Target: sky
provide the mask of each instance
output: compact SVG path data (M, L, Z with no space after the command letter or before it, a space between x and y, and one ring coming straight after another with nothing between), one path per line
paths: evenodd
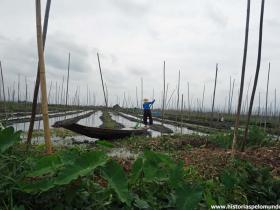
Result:
M247 1L243 0L99 0L58 0L52 2L51 6L48 32L45 51L47 84L49 90L52 82L50 102L55 101L56 84L58 88L67 75L68 52L71 52L70 79L69 85L70 91L70 97L73 98L78 87L81 102L86 103L87 87L90 93L89 103L93 103L95 94L96 104L104 104L103 95L96 53L99 52L104 79L108 90L109 104L113 105L118 101L122 106L124 94L128 103L136 104L136 87L140 101L141 77L144 85L143 97L151 99L154 95L157 107L161 106L161 102L163 87L163 62L166 61L166 82L168 86L168 99L177 85L179 69L181 73L181 91L187 104L188 82L189 84L190 102L193 107L197 106L197 101L201 103L204 84L205 86L205 107L210 107L213 93L216 62L219 66L215 107L222 110L227 102L230 83L230 77L235 80L235 87L233 99L234 108L237 101L240 82L244 41L246 11ZM38 58L36 44L35 0L0 0L0 54L6 87L12 89L20 79L20 94L23 98L25 94L25 77L27 82L29 101L33 90ZM261 97L261 106L264 106L265 98L268 63L271 62L271 69L269 91L269 105L274 102L275 89L277 89L277 101L280 101L280 90L279 85L280 71L280 18L279 14L280 6L280 0L267 0L265 5L262 60L255 104L258 104L258 93ZM244 99L249 85L249 97L251 92L257 60L259 19L261 0L252 0L251 7L249 42L244 94ZM42 0L42 15L44 12L46 1ZM174 94L171 101L178 96Z

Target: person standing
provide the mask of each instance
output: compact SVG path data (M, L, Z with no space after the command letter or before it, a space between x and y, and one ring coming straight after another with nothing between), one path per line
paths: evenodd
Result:
M153 125L153 122L151 110L151 106L154 104L155 100L155 98L153 101L149 102L148 99L144 99L143 108L143 123L145 124L145 128L146 127L148 123L147 120L149 117L149 125Z

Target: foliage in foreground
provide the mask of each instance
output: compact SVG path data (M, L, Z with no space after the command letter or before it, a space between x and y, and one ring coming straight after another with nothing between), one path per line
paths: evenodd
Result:
M209 209L210 205L232 203L258 203L275 204L280 196L280 182L272 178L268 169L257 169L247 162L235 160L215 179L205 180L198 176L192 166L185 169L182 162L177 163L164 154L146 151L136 159L129 171L125 172L122 166L107 156L103 151L93 150L82 150L78 148L62 149L49 156L43 156L38 152L39 148L30 155L23 153L19 143L20 139L19 134L14 132L13 127L0 130L0 172L0 209L12 209L18 207L26 209L138 209Z

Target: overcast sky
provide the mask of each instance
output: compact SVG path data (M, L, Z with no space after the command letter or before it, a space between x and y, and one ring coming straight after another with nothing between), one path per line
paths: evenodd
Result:
M68 52L71 52L70 86L71 96L74 96L76 88L80 86L81 96L85 100L87 84L91 92L95 92L98 102L103 103L101 84L96 54L99 51L105 80L108 87L110 104L115 103L118 95L121 101L124 93L135 103L135 93L136 85L140 90L140 77L144 78L144 97L152 98L153 87L158 104L163 85L162 78L163 61L166 60L166 75L169 86L169 96L176 87L179 69L182 76L181 89L187 99L187 81L190 85L190 98L194 104L198 97L201 101L204 83L206 87L205 105L210 106L214 83L215 65L219 63L217 90L217 106L223 107L229 90L229 82L230 76L236 80L235 87L234 101L237 101L237 87L239 87L243 50L247 0L114 0L52 0L45 54L46 60L47 83L49 87L52 80L54 89L56 83L60 84L63 76L66 77ZM35 14L35 0L0 0L0 58L2 63L6 85L12 88L14 81L18 81L18 74L20 74L22 95L24 94L24 77L27 76L28 90L32 88L36 72L37 60ZM271 62L270 101L274 101L274 88L278 89L278 101L280 101L279 77L280 59L280 0L267 0L265 6L263 44L263 54L257 93L261 92L262 105L265 101L266 81L269 60ZM246 96L247 87L251 77L251 88L253 83L257 57L259 17L261 0L252 0L249 44L244 95ZM42 13L43 15L46 1L42 1ZM258 103L258 96L254 102Z

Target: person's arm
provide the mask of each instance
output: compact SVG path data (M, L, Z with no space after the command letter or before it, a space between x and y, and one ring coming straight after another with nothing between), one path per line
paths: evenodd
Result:
M155 101L155 99L151 102L149 102L149 105L152 106Z

